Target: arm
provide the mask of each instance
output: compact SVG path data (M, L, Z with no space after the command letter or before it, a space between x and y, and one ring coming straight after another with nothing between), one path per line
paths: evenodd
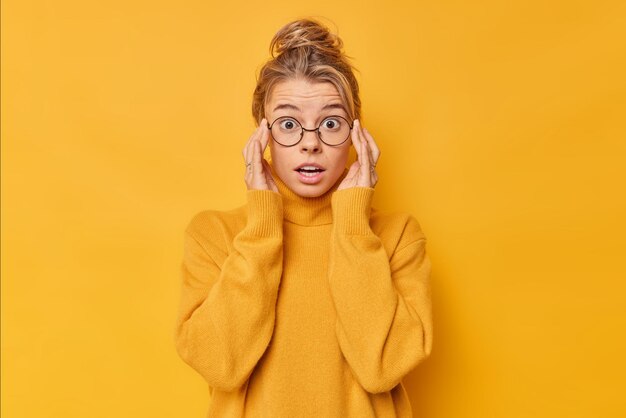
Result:
M432 323L430 278L431 264L425 250L426 239L417 222L411 215L407 219L397 248L389 258L380 240L368 226L374 189L369 187L352 187L334 193L332 200L334 222L331 243L329 278L331 293L337 313L336 332L340 347L355 377L364 389L372 393L379 393L391 390L415 367L430 354L432 345Z
M246 226L234 237L232 250L220 267L214 259L216 251L222 251L212 239L199 241L193 219L186 230L184 240L184 258L181 266L182 282L181 298L175 332L176 350L183 360L202 375L211 387L226 391L232 391L243 385L267 347L273 333L277 293L282 273L283 245L283 208L280 194L267 190L247 190L248 217Z

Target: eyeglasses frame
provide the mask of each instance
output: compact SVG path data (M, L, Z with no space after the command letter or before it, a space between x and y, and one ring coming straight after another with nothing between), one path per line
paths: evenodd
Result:
M350 133L353 129L353 125L345 117L338 115L329 115L322 120L317 128L313 129L306 129L300 121L294 117L290 116L281 116L277 118L270 124L266 122L269 130L270 135L275 142L284 147L291 147L295 146L301 142L303 138L305 131L310 132L316 132L318 137L322 143L328 146L335 147L339 146L346 142L350 137ZM346 138L341 143L333 145L327 143L323 140L321 135L320 128L323 122L327 119L333 117L337 117L342 119L348 123L350 130ZM300 138L297 142L292 145L285 145L277 141L272 134L272 127L276 121L283 118L290 118L294 120L298 123L301 128Z

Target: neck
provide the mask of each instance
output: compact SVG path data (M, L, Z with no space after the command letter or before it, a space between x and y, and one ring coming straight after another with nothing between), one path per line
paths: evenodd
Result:
M342 174L329 190L317 197L304 197L297 194L288 187L277 174L274 168L274 163L270 160L271 173L279 191L283 199L284 219L296 224L310 226L328 224L333 222L331 202L332 195L337 189L339 185L349 171L346 167Z

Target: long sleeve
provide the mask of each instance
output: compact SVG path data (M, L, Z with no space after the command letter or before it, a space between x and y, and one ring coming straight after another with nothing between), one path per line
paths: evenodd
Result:
M425 250L426 240L417 221L407 214L398 244L390 257L370 225L371 202L375 189L367 187L353 187L335 192L332 199L333 221L328 279L337 316L336 333L341 350L355 377L364 389L371 393L379 393L391 390L416 366L430 354L432 345L432 316L430 278L431 264Z
M274 329L276 300L282 272L283 254L283 203L280 194L267 190L247 190L248 214L245 227L233 238L232 251L228 254L217 218L192 219L184 233L184 255L181 267L182 284L179 310L175 332L175 341L177 352L185 362L202 375L211 387L226 391L232 391L242 386L248 378L269 344ZM199 223L204 225L203 233L199 233ZM221 216L219 212L212 212L213 217Z

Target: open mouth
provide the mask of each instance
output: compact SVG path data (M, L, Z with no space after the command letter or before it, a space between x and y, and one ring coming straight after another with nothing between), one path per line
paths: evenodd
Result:
M301 168L295 170L306 176L310 176L312 177L319 173L320 173L326 170L324 170L319 168Z

